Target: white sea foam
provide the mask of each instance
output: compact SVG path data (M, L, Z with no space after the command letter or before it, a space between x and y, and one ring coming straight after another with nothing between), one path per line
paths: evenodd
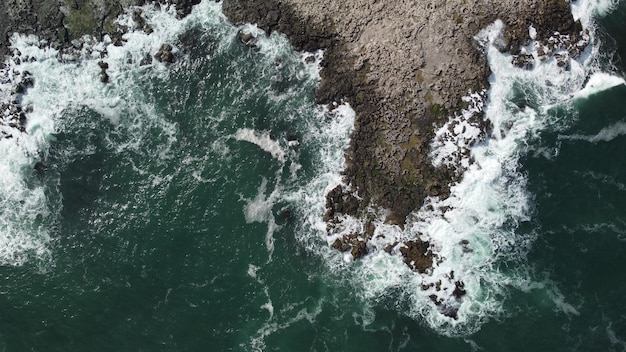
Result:
M310 323L314 323L317 317L322 311L324 300L323 298L316 302L316 304L312 311L306 308L302 308L295 313L295 315L290 314L290 318L284 320L284 322L280 322L272 316L262 328L258 330L256 335L250 340L250 345L248 346L243 345L240 347L248 348L252 348L252 351L262 352L266 350L265 338L279 331L284 330L296 323L303 321L307 321ZM306 302L297 302L294 306L305 306Z
M617 86L626 84L624 78L602 72L596 72L592 74L584 88L574 94L574 98L586 98L592 95L606 90Z
M481 126L482 120L481 114L483 110L486 91L479 93L472 93L462 99L470 105L452 118L441 128L437 130L431 146L432 150L431 157L435 166L447 165L466 169L470 166L470 162L469 158L465 157L471 147L482 139L483 135Z
M584 27L591 27L594 18L605 16L615 10L619 4L619 0L580 0L572 2L572 13L575 20L580 20Z
M36 138L24 135L10 139L0 139L0 155L2 155L0 166L0 265L11 265L18 266L33 258L47 260L49 255L49 246L51 239L47 228L49 224L47 220L52 214L53 210L49 206L43 185L29 186L27 180L33 177L33 167L38 158L37 154L31 153L29 149L36 148L37 144Z
M168 158L171 146L176 140L176 124L166 120L136 88L138 78L154 77L167 78L169 71L163 64L156 62L143 66L137 64L147 56L153 56L163 43L175 44L179 35L195 24L210 28L225 23L220 4L204 0L183 20L177 19L173 6L163 6L160 10L152 6L143 6L143 15L154 30L152 34L132 30L123 36L126 42L122 47L114 46L108 37L99 42L87 36L75 42L81 47L71 53L62 53L43 44L37 37L14 34L11 38L11 46L17 54L7 61L7 67L0 72L0 99L5 102L11 100L10 90L20 79L20 74L28 70L36 83L21 98L22 107L28 107L26 133L20 133L5 126L0 127L15 138L0 140L0 153L2 157L0 187L0 265L22 265L30 259L50 257L51 243L49 228L60 211L60 201L47 199L45 187L35 180L33 169L36 162L47 157L50 141L54 139L54 134L77 128L76 123L95 124L93 121L75 122L68 111L92 110L109 121L116 129L105 139L109 147L118 151L133 150L157 161ZM106 85L100 82L99 60L106 62L111 83ZM146 148L150 129L160 131L160 141ZM84 149L73 151L58 151L63 159L72 153L87 154L95 148L87 145ZM120 17L120 22L133 29L131 8L130 12Z
M281 189L277 184L270 195L266 195L268 179L263 178L262 182L254 199L248 200L244 208L244 214L247 223L258 222L266 223L268 227L265 238L265 243L268 253L268 262L272 261L272 257L274 250L274 246L275 240L273 234L281 228L276 222L275 218L272 212L272 208L279 197ZM280 176L280 171L277 175Z
M273 158L274 158L281 162L285 162L285 152L278 141L272 139L267 131L260 133L254 130L247 128L242 128L237 131L234 136L237 140L244 141L251 143L256 145L263 150L271 154Z
M581 140L586 141L592 143L605 142L609 142L619 137L626 135L626 122L620 121L611 125L600 130L597 134L593 135L581 135L577 134L571 135L559 135L559 139L566 140Z

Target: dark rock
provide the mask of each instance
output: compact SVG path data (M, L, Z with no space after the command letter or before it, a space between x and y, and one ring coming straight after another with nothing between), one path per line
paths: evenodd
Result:
M172 64L175 60L175 58L173 52L172 53L173 47L169 44L163 44L154 56L159 62L167 63Z
M559 53L555 54L555 59L557 63L558 67L560 67L566 70L569 69L570 63L570 58L567 52L563 52L565 53Z
M46 171L47 169L46 165L41 161L38 161L34 166L34 171L39 172L37 173L42 173Z
M327 211L325 215L325 219L329 220L340 214L353 215L353 216L357 214L360 206L359 200L340 185L338 185L326 195L326 205Z
M384 249L385 252L390 254L393 249L398 243L399 242L394 242L394 243L386 245Z
M140 62L140 66L151 65L153 60L151 55L150 54L146 54L142 60Z
M527 70L531 70L534 66L534 58L532 54L522 53L521 53L517 55L513 55L512 63L516 66Z
M351 255L352 255L354 259L358 259L362 257L368 253L366 252L368 252L366 243L362 241L356 241L353 246L351 251Z
M453 292L453 296L458 299L462 298L466 293L465 289L464 288L464 283L460 281L456 281L455 284L455 288Z
M279 214L280 218L284 220L288 220L293 218L293 213L290 209L286 208L284 209L282 209Z
M238 33L238 35L240 42L251 48L255 48L257 43L258 38L251 33L248 33L241 30Z
M332 244L331 247L336 249L342 252L344 252L350 249L351 247L341 239L337 238Z
M420 273L424 273L433 266L433 255L429 248L430 243L418 239L413 241L408 241L404 243L404 247L400 248L400 251L404 258L404 261L411 269Z

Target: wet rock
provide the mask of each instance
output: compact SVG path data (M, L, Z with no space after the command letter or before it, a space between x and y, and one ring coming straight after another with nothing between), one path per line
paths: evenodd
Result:
M163 44L154 56L159 62L167 63L170 64L174 62L175 58L173 52L173 47L169 44Z
M38 161L34 166L34 171L38 173L42 173L46 171L47 169L46 165L41 161Z
M420 273L424 273L433 266L433 255L429 248L430 242L418 240L404 242L404 247L400 248L400 252L404 258L404 261L411 269Z
M523 69L530 70L534 67L534 58L532 54L525 53L521 53L518 55L513 55L512 63L516 66Z
M151 55L150 54L146 54L142 60L140 62L140 66L144 66L152 64L152 62L153 60Z
M397 240L396 242L386 245L383 250L387 253L390 255L393 249L398 243Z
M359 209L360 204L358 199L350 193L342 186L338 185L326 195L326 205L327 211L325 215L325 219L329 220L340 214L352 215L356 215Z
M31 75L27 70L22 73L22 77L18 84L15 86L14 91L15 94L25 94L29 88L35 87L34 86L34 80Z
M152 33L153 31L152 27L147 23L145 18L143 16L143 11L140 9L135 9L132 16L133 20L135 23L135 28L139 29L143 31L148 34Z
M361 241L356 241L353 246L351 251L351 255L352 255L354 259L358 259L362 257L368 253L367 246L365 242Z
M241 43L242 43L251 48L255 48L257 45L258 38L253 34L249 32L246 32L242 30L241 29L238 33L238 37Z
M569 69L570 63L570 58L568 53L566 52L562 52L564 53L559 53L555 54L555 59L557 63L557 66L562 68L566 70Z
M180 19L190 14L192 10L193 6L199 4L201 0L170 0L170 3L174 4L176 7L177 11L177 15Z
M457 306L449 306L441 304L439 306L439 312L445 316L449 317L456 320L458 319L458 311L459 307Z
M460 281L456 281L455 284L455 288L453 292L453 296L458 299L461 299L466 293L465 289L464 288L464 283Z
M337 238L332 244L331 247L340 251L343 252L350 250L351 246L345 242L341 239Z
M99 61L98 64L101 70L100 75L100 81L103 83L109 83L110 79L110 78L107 72L106 71L109 67L108 63L107 63L103 61Z

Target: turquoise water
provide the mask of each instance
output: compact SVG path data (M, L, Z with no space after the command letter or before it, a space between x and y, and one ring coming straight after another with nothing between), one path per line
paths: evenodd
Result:
M486 209L505 218L494 227L471 228L471 240L480 243L471 257L450 255L447 264L466 279L469 291L457 323L441 315L400 261L378 253L371 259L352 263L328 246L323 225L324 193L338 183L353 116L346 106L331 114L314 104L314 91L319 79L315 63L305 63L305 56L292 51L282 35L262 36L255 50L238 42L237 30L225 21L217 4L204 2L182 23L166 12L145 10L156 31L150 36L135 32L124 48L108 48L111 82L106 86L98 82L98 44L80 60L59 62L54 53L31 50L38 61L17 66L34 74L36 84L23 99L34 111L29 115L28 138L0 141L4 157L2 245L0 256L0 346L7 351L154 350L223 351L626 351L626 315L620 294L626 290L626 218L626 167L620 152L626 148L626 86L620 85L565 102L537 97L549 90L529 77L513 77L515 88L506 91L504 102L524 101L539 113L526 134L509 133L517 148L499 162L508 166L494 182L510 193L502 200L485 199ZM620 38L626 6L622 5L600 21L601 55L591 66L610 69L605 53L615 51L618 57L626 45L607 38ZM177 49L177 62L168 67L159 63L140 66L141 57L156 50L165 41ZM483 168L498 149L486 146ZM32 172L33 165L42 158L47 170ZM523 111L511 116L523 120L535 115Z

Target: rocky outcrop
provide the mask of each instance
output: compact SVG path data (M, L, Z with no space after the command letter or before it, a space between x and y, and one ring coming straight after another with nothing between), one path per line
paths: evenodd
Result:
M356 112L355 127L347 155L346 183L350 186L343 193L357 191L361 199L360 210L372 204L392 210L391 220L401 224L408 213L420 207L427 196L447 197L450 184L459 178L458 172L446 167L434 168L427 156L434 126L439 126L452 114L464 106L461 98L470 91L480 91L487 87L488 68L485 57L473 38L480 30L499 18L507 24L502 49L518 54L520 46L530 41L528 29L532 24L540 37L549 37L555 31L575 35L580 32L580 24L573 21L568 3L564 0L488 1L425 1L417 3L407 0L390 1L352 0L337 2L323 2L307 0L273 0L269 1L225 0L223 10L233 23L253 22L268 32L279 31L288 36L296 50L312 51L322 48L326 50L321 72L322 80L316 94L318 103L325 104L347 100Z
M142 5L146 3L154 3L158 5L175 4L179 16L183 17L191 12L193 5L198 4L201 0L41 0L2 0L0 4L0 56L8 55L9 37L16 32L26 34L36 34L52 46L61 47L69 45L73 40L81 37L86 34L100 39L108 33L118 43L124 30L117 27L114 21L125 9L132 5ZM142 29L148 32L152 30L142 22L141 12L132 14L137 24Z
M90 35L98 40L109 34L114 45L123 45L122 35L129 29L116 25L114 21L125 9L132 5L141 5L149 2L159 6L172 3L176 8L178 15L182 17L190 13L193 5L198 4L201 0L56 0L2 0L0 4L0 56L4 65L4 58L9 55L9 39L13 33L35 34L48 45L67 53L82 47L84 43L81 39L84 35ZM14 85L14 91L8 93L11 101L0 106L0 127L7 127L0 130L0 138L12 138L21 133L26 133L26 118L29 108L21 106L21 95L35 83L28 72L14 72L14 76L21 80ZM165 63L173 63L175 59L172 46L165 43L156 54L154 58ZM153 30L146 22L140 10L134 10L133 15L135 28L149 33ZM99 61L100 81L107 84L110 78L107 72L108 64L104 61ZM149 54L140 64L148 64L152 62L152 58ZM19 52L12 59L19 62Z
M28 90L34 86L34 80L28 71L22 72L15 72L16 78L18 82L10 93L11 102L4 102L0 104L0 127L9 127L7 128L0 128L0 138L14 138L16 133L25 133L25 129L27 121L27 113L30 112L30 107L22 107L22 96L27 93Z
M560 66L566 68L570 56L577 56L588 42L579 22L573 21L568 0L426 0L417 2L412 0L354 0L332 1L304 0L224 0L223 9L226 16L235 24L254 23L267 32L278 31L287 35L296 50L313 51L319 49L325 50L321 68L321 81L316 93L316 101L321 104L350 103L357 115L349 149L346 153L345 187L339 185L327 194L325 217L329 236L336 236L331 246L357 259L371 252L375 245L370 242L375 231L368 208L384 208L391 211L386 222L403 226L407 214L423 205L427 196L446 198L449 194L450 186L461 177L462 168L448 166L434 167L429 157L430 147L435 129L443 125L450 117L467 106L462 98L472 91L484 98L489 72L485 53L474 37L481 31L499 18L505 25L498 49L512 53L513 64L531 69L535 58L522 48L531 42L531 32L539 45L538 53L554 54ZM430 243L415 238L401 243L394 243L378 249L401 256L408 267L417 273L427 274L438 258L431 252ZM464 283L451 272L448 279L455 283L446 301L434 293L431 298L442 314L456 319L461 300L466 293ZM344 215L361 217L365 225L362 231L338 236L335 230ZM489 135L490 125L478 113L474 118L484 137ZM443 290L440 282L422 289L438 292Z

